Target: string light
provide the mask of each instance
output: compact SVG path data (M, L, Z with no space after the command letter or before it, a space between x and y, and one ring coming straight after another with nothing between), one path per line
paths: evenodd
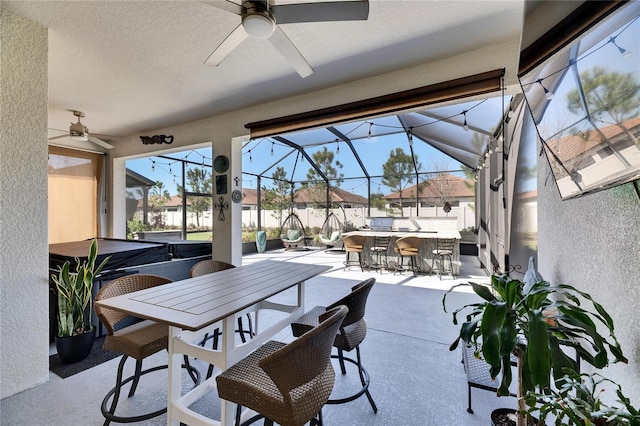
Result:
M469 129L467 121L466 116L467 111L465 109L462 113L464 117L463 129L464 131L468 131Z
M409 145L412 146L413 144L413 138L412 131L413 127L409 127L409 128L407 132Z
M374 124L372 121L369 126L368 136L367 139L371 139L372 135L372 128Z
M612 36L611 38L610 36L609 42L613 44L619 51L623 56L624 57L629 57L632 53L632 52L623 48L616 43L616 40L617 36Z
M152 160L151 171L154 172L155 170L155 162L156 161Z
M251 164L253 160L252 157L251 150L248 151L249 155L249 160Z
M336 150L336 154L340 154L340 148L339 141L340 140L336 139L336 143L337 147Z
M545 97L547 100L551 100L553 97L554 96L552 92L551 92L542 84L542 80L540 79L539 78L536 82L540 84L544 91Z
M274 142L272 141L271 149L270 151L270 155L273 156L274 154Z

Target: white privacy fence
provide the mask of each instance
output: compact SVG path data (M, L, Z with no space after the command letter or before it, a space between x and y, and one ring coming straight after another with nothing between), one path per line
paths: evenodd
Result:
M369 224L369 217L384 217L388 216L399 217L442 217L457 218L457 228L460 230L475 226L475 214L472 203L461 203L460 206L453 206L448 214L440 207L421 207L416 215L416 207L405 207L401 214L399 209L388 210L372 208L370 216L367 216L367 207L357 207L342 209L330 209L343 224L345 220L358 229ZM326 219L325 209L305 208L294 208L293 210L300 218L306 228L321 227ZM289 210L283 210L280 218L275 210L261 210L261 228L280 228L281 223L289 214ZM258 209L242 210L242 227L247 228L257 228L258 222ZM165 222L168 227L182 227L182 213L178 211L165 212ZM214 214L210 211L202 212L199 219L199 227L211 227ZM191 213L187 213L187 226L197 226L196 216Z

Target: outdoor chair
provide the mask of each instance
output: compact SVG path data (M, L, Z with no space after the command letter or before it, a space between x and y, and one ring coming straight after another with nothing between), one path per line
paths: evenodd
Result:
M438 274L440 279L442 279L442 274L445 268L446 263L445 262L448 258L449 264L449 271L452 277L456 277L454 275L452 260L455 243L455 239L436 239L436 249L432 250L431 261L431 266L430 275L433 273L436 259L438 260Z
M335 374L330 360L332 345L339 326L347 314L348 309L344 306L338 306L316 318L317 326L288 344L275 341L270 341L216 377L219 397L237 404L235 425L239 426L243 406L260 413L242 424L247 425L261 418L265 418L264 425L271 425L275 422L283 426L301 426L309 422L313 425L322 425L321 409L331 394L335 379Z
M414 276L416 276L419 269L418 261L420 257L419 248L422 242L422 239L415 237L403 237L396 240L396 246L394 250L400 258L400 261L395 272L404 270L404 258L409 256L410 266Z
M496 392L500 385L500 376L492 380L487 363L482 358L476 358L474 354L474 347L462 343L462 360L467 378L468 388L468 405L467 412L473 414L472 403L472 387L489 391ZM511 354L511 366L517 365L517 358ZM511 393L511 396L516 396L516 393Z
M192 278L236 267L232 264L215 260L203 260L193 265L188 275ZM242 317L237 318L238 327L236 331L239 335L243 343L246 343L246 339L245 334L254 337L251 313L247 313L248 328L246 331L244 328ZM212 349L217 350L220 337L222 333L219 327L216 327L211 336L207 332L199 345L204 346L209 339L212 339ZM206 378L210 378L213 373L214 366L210 364L208 370Z
M342 225L337 217L334 213L330 213L325 220L318 235L318 240L324 245L328 247L333 247L337 245L341 242L341 233Z
M364 245L366 240L366 236L356 235L352 235L346 236L343 239L344 248L346 253L345 264L345 269L352 266L353 262L350 258L350 253L355 253L357 256L357 261L362 271L364 271L362 254L364 250Z
M285 220L282 225L280 231L280 237L286 250L296 249L300 243L305 243L305 230L301 220L295 213L291 213Z
M341 305L346 306L349 310L336 335L333 345L337 350L337 355L332 355L333 359L338 359L342 374L346 374L345 361L357 366L361 387L358 391L349 396L341 398L329 399L326 404L340 404L355 400L365 394L374 412L377 413L377 407L369 391L370 376L362 364L359 346L366 336L367 328L364 317L367 299L370 292L376 281L375 278L369 278L352 287L351 292L332 304L328 307L316 306L291 324L293 336L300 336L317 325L319 316ZM356 350L356 360L344 356L344 351L349 352L354 349Z
M376 268L382 273L383 268L388 268L388 252L391 236L375 236L373 240L373 244L371 248L372 255L375 256L375 263L373 263L373 258L371 267ZM384 264L381 263L382 257L384 254Z
M133 397L141 376L148 373L168 368L166 364L147 369L142 371L142 363L143 359L168 347L168 325L133 317L125 313L95 306L95 313L108 331L103 345L104 349L121 353L122 357L118 367L115 387L110 390L102 401L101 410L105 419L104 426L109 425L111 421L121 423L140 422L163 414L167 411L166 407L150 413L126 417L115 414L121 390L125 384L132 382L128 396ZM96 301L121 295L173 282L169 278L154 275L135 274L121 277L110 282L101 289L96 296ZM122 378L125 362L129 357L134 358L136 362L135 371L133 375L123 380ZM199 372L189 364L188 358L185 354L183 368L187 369L195 385L199 383ZM108 401L113 395L111 406L107 409Z

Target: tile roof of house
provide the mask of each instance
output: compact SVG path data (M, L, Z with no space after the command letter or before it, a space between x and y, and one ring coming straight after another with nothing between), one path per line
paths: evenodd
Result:
M640 117L636 117L625 121L622 125L613 124L599 128L599 131L593 130L567 135L554 139L546 141L547 144L563 163L575 158L593 149L601 149L604 145L602 141L601 133L608 139L612 141L625 133L625 128L631 131L640 125Z
M421 184L420 198L441 198L443 191L436 190L441 183L447 186L446 194L447 198L454 199L474 197L474 181L446 173L425 181L426 184ZM415 197L417 184L403 189L401 198L406 199L411 197ZM386 200L400 199L400 192L398 191L384 196Z

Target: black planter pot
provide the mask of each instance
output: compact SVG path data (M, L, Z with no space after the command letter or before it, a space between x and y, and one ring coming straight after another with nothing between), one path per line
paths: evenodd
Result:
M56 336L55 340L58 355L61 361L65 364L69 364L81 361L88 356L92 348L95 338L95 329L78 335L66 337L60 337Z
M491 412L491 425L494 426L511 426L511 425L515 426L515 416L516 410L507 408L499 408ZM514 423L511 423L506 420L507 416L508 416L514 419Z
M516 410L508 408L499 408L491 412L491 426L516 426ZM538 424L538 419L532 417L534 424ZM507 417L514 420L512 422L508 422Z

